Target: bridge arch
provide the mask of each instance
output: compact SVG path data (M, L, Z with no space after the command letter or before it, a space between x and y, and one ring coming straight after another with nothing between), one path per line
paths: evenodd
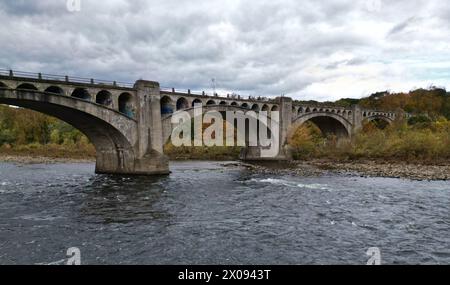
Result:
M247 103L243 103L242 105L241 103L241 107L245 109L249 109L249 105Z
M260 110L258 109L260 109L258 104L253 104L251 110L256 111L256 112Z
M73 97L84 100L89 101L91 101L91 96L87 89L85 88L77 88L72 92L71 97Z
M29 90L38 91L38 89L35 85L28 83L23 83L19 85L18 85L16 89L25 90Z
M181 97L177 100L176 105L176 111L181 110L189 108L189 103L187 99L183 97Z
M61 87L57 86L56 86L52 85L54 86L50 86L46 88L44 92L49 93L61 95L64 95L65 93L64 91Z
M335 135L340 138L344 137L351 137L353 125L348 119L342 116L329 112L316 112L314 113L306 113L293 121L293 127L297 128L305 123L309 121L315 124L321 131L325 136L330 135Z
M0 81L0 88L9 88L6 84Z
M202 100L201 100L197 98L193 100L192 103L192 107L196 106L194 105L197 104L203 105L203 104Z
M224 105L222 106L227 105L228 105L226 101L222 101L218 104L220 105Z
M377 128L381 129L385 129L385 128L393 123L393 119L388 116L386 116L383 114L374 114L369 117L365 117L363 121L363 125L365 123L373 123Z
M266 104L264 104L261 109L261 111L266 111L266 112L270 111L270 109L268 105Z
M169 97L171 96L163 96L160 101L161 111L161 115L163 115L172 114L174 111L173 100Z
M99 92L98 92L96 96L96 103L102 105L103 105L108 107L112 105L112 95L109 91L103 90Z
M273 105L271 109L271 111L279 111L279 109L278 105Z
M134 102L133 97L130 93L126 92L124 92L119 96L118 100L119 112L125 115L130 118L134 118L135 114L133 113L135 112L134 107Z
M55 117L71 125L86 135L94 146L97 154L96 169L96 173L133 173L134 167L135 155L133 147L137 141L136 132L137 125L136 121L126 117L114 110L105 108L92 102L81 100L75 97L63 96L56 94L32 90L0 90L0 104L4 104L16 106L29 109Z
M206 105L216 105L216 102L213 100L208 100L206 103Z
M238 103L237 102L233 102L229 105L232 106L238 106Z

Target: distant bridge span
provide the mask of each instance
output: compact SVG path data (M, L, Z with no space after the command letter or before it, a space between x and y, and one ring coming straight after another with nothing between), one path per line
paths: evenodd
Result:
M191 91L181 92L174 89L163 89L157 82L140 80L133 84L103 81L91 79L0 70L0 104L13 105L34 110L61 119L83 132L92 142L97 151L96 172L100 173L148 175L169 173L168 160L163 151L164 144L169 138L173 128L170 118L177 111L191 111L195 103L204 105L204 111L215 110L220 112L252 110L256 112L263 111L271 112L280 111L280 153L272 160L286 160L291 158L285 146L288 134L291 130L309 121L315 123L324 134L333 134L350 137L362 126L364 120L383 120L389 123L395 120L397 113L361 109L358 105L346 108L332 106L328 107L300 104L287 97L279 97L275 99L245 99L238 96L209 96L204 93L194 95ZM242 159L259 160L258 151L247 149Z

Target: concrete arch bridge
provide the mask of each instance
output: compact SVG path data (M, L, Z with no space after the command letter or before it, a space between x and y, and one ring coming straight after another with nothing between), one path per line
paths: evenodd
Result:
M276 111L280 113L279 154L272 160L287 160L291 158L285 147L288 134L291 129L310 121L316 124L325 134L332 133L341 136L352 136L362 125L364 120L383 120L388 123L393 122L398 115L396 113L361 109L358 105L350 108L314 106L295 103L291 98L283 97L272 99L246 99L236 96L221 97L208 95L204 93L182 92L172 89L161 88L158 82L139 80L132 84L109 81L37 73L19 72L8 70L0 70L0 103L31 109L63 120L81 131L90 139L97 151L96 166L96 173L149 175L169 173L168 160L163 151L163 146L170 135L174 126L169 121L175 112L192 110L194 104L202 104L204 111L214 110L221 112L231 111L254 112L267 111L270 117L271 112ZM260 147L248 147L242 158L248 160L259 160Z

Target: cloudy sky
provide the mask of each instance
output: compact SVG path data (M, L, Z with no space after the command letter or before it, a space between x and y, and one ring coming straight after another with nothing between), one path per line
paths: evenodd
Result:
M162 86L211 91L211 79L215 77L218 90L246 95L278 96L283 93L296 99L333 100L344 97L358 98L382 90L403 91L432 85L450 88L450 5L441 0L325 0L219 0L107 0L1 0L0 5L1 27L0 68L12 68L18 70L74 75L129 82L141 78L160 82ZM68 8L67 2L81 1L81 10L77 13Z

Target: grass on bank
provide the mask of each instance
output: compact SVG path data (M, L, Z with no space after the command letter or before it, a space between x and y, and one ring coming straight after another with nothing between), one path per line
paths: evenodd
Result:
M43 157L59 159L95 159L96 155L95 149L92 144L77 144L70 145L64 144L55 144L51 143L49 144L31 143L33 144L10 146L12 145L2 145L0 148L0 155L6 156L29 157Z

